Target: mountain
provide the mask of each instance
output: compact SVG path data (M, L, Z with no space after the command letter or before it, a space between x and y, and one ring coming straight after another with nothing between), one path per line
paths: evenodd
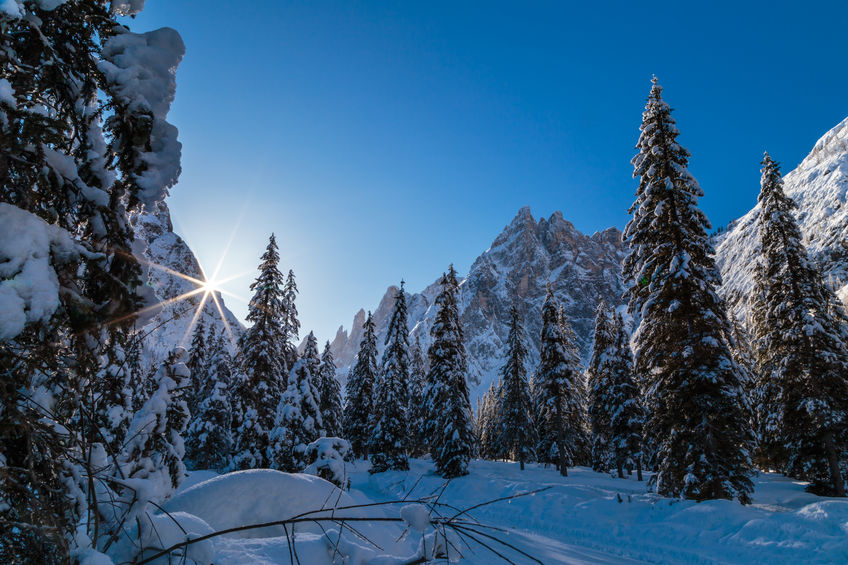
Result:
M190 344L193 330L192 322L204 295L202 292L181 299L177 298L198 289L198 285L178 275L178 273L200 280L204 279L200 265L195 256L184 240L174 233L167 205L161 201L154 210L148 210L131 218L136 242L134 253L142 266L149 294L153 295L147 300L150 305L139 318L136 325L144 336L143 356L142 362L148 367L161 362L175 346L181 345L187 348ZM223 313L223 318L209 295L196 321L204 324L207 332L214 327L216 332L232 333L231 352L235 352L235 342L244 329L241 324L225 305L219 293L217 297Z
M844 303L848 306L848 117L818 140L810 154L792 171L784 176L785 191L798 205L795 215L811 256L818 264ZM759 204L733 223L727 231L717 238L717 260L724 282L722 292L739 320L746 320L751 307L750 300L753 294L753 273L759 249L756 221L760 211Z
M525 327L530 353L527 366L531 369L537 365L541 328L541 308L544 300L546 283L550 282L563 305L576 334L581 351L586 356L591 346L595 307L601 298L616 306L621 304L623 289L619 268L625 254L620 231L614 227L589 236L581 233L557 211L547 219L534 220L529 208L524 207L486 251L477 258L460 284L459 308L465 332L472 400L479 396L498 375L502 364L511 305L516 301L525 319ZM420 293L408 295L409 321L413 341L417 335L425 349L430 343L429 331L435 315L434 300L440 289L438 279ZM331 345L342 375L354 361L361 339L365 312L360 310L354 318L350 333L340 329ZM373 313L381 352L397 288L391 285Z

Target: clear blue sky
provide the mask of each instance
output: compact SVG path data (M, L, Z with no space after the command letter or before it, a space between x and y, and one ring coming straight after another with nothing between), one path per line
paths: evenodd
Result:
M277 233L284 269L294 268L300 288L299 308L304 329L326 340L361 307L373 308L388 285L405 278L414 292L429 284L453 261L462 274L524 204L538 217L559 210L584 233L625 224L635 185L630 162L652 73L658 76L681 129L680 142L692 151L691 170L706 192L701 205L716 227L746 212L756 202L761 154L766 149L790 171L807 153L818 138L848 114L848 9L843 2L478 2L329 2L149 0L143 13L129 24L137 32L168 26L181 32L188 51L178 73L178 95L171 114L183 144L183 174L169 201L176 230L187 239L207 269L213 268L242 216L220 276L252 271L225 287L244 298L270 231ZM242 318L247 305L229 297L227 304Z

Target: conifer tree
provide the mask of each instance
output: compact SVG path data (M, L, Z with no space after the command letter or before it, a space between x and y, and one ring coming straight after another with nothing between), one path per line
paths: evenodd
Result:
M430 369L428 373L425 394L425 403L427 414L425 429L431 454L435 462L437 472L444 478L453 478L467 474L468 463L474 451L473 436L473 423L466 377L467 364L463 332L456 302L460 287L452 264L448 272L442 276L441 283L442 289L435 301L438 310L431 332L433 342L428 351Z
M409 470L409 465L406 451L409 425L407 415L409 372L409 353L407 311L403 280L395 298L395 302L386 337L381 370L375 384L374 402L370 425L371 429L368 448L372 464L371 473L376 473L388 470Z
M557 301L549 285L542 311L542 331L540 351L540 364L537 372L540 408L539 423L540 442L538 452L541 461L556 463L562 475L567 477L567 467L587 462L589 450L583 404L585 399L582 382L582 369L573 334Z
M190 413L194 415L197 411L198 406L201 401L209 364L210 349L207 343L206 330L201 317L196 324L192 338L192 342L189 349L189 357L187 366L191 372L191 381L189 390L187 391L186 398ZM209 341L211 342L214 338L210 331Z
M308 366L310 371L317 384L317 376L319 373L319 369L321 362L318 349L318 344L317 339L312 331L306 337L305 345L302 357Z
M767 436L764 445L768 459L790 476L810 481L814 491L845 497L845 482L839 460L848 449L848 321L837 299L808 255L801 242L801 235L792 213L795 203L785 195L778 164L766 153L763 163L758 223L762 262L757 272L757 285L762 301L754 310L763 416Z
M610 404L613 408L610 412L610 441L612 464L616 468L619 477L623 478L623 469L627 469L629 474L636 467L638 480L642 481L642 430L644 423L644 413L640 400L639 389L633 377L633 366L628 334L620 314L615 314L611 330L614 340L610 345L608 354L602 362L600 373L609 374L610 388Z
M601 301L596 310L592 355L587 370L589 394L589 406L588 410L592 436L592 469L598 472L608 472L612 462L612 415L616 407L613 395L609 356L615 353L614 347L616 336L614 335L610 309L605 302Z
M299 338L300 324L298 317L298 312L296 306L296 299L298 291L293 270L290 269L287 275L281 298L282 302L282 313L281 322L283 334L283 341L282 345L284 353L286 372L291 370L298 357L296 344Z
M320 411L327 437L342 437L342 430L343 414L340 384L336 377L336 368L329 341L327 341L323 352L318 370L318 383L320 395Z
M751 490L749 449L751 436L744 410L744 393L739 373L727 343L730 329L723 302L715 291L721 283L707 231L711 225L696 204L703 191L687 169L689 152L677 143L678 132L669 107L661 98L662 89L654 79L640 129L639 152L633 160L634 176L641 178L624 236L631 249L622 269L628 285L629 311L640 323L633 337L637 371L648 379L647 433L657 445L655 487L661 495L693 499L736 498L747 504Z
M233 446L232 429L232 405L230 400L232 369L231 365L232 361L225 342L225 336L220 333L216 336L210 333L209 348L210 356L207 366L207 376L199 393L196 411L191 414L191 422L186 433L186 463L193 469L209 469L224 472L231 463L230 456Z
M531 400L526 375L525 361L527 356L524 329L517 306L513 305L510 312L510 326L507 341L507 360L501 371L503 393L499 413L499 435L497 441L503 445L512 459L519 461L521 470L524 470L525 461L533 461L535 457L535 449L537 441L531 410Z
M373 394L377 371L377 364L376 360L377 352L375 330L375 326L369 311L366 320L363 326L364 332L355 364L349 373L346 388L343 429L345 438L350 442L353 456L357 458L367 457L368 439L370 435L369 419L373 409Z
M247 321L254 323L244 332L239 341L239 350L236 360L240 373L234 384L234 394L238 401L233 419L235 442L233 465L235 469L261 468L268 466L267 452L269 443L268 435L273 428L277 406L287 385L285 370L283 334L283 277L278 268L279 252L273 233L261 258L260 273L250 288L255 293L248 306Z
M499 394L499 382L493 381L478 402L477 415L475 422L475 433L478 443L478 449L480 457L490 460L499 459L501 450L497 441L499 418L498 412L500 403Z
M292 473L303 471L308 464L307 446L322 436L323 424L319 408L320 394L310 370L310 361L304 357L297 361L289 377L289 385L281 400L277 409L274 428L269 437L268 459L271 467Z
M416 335L415 343L411 351L408 403L407 408L409 427L408 447L410 455L414 457L422 457L427 451L427 444L424 432L425 419L424 398L424 390L426 378L426 369L419 336Z

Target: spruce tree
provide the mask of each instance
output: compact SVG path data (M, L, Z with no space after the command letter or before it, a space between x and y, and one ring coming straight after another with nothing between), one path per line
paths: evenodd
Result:
M268 435L274 426L276 410L287 383L285 372L283 333L284 314L282 297L283 277L278 268L279 252L273 233L261 258L260 273L250 288L255 293L248 306L247 321L254 323L240 337L236 362L240 373L234 384L234 394L238 401L233 421L235 441L233 468L238 469L260 468L268 466L267 452L269 443Z
M299 338L300 324L298 317L298 312L296 306L296 299L298 291L293 270L290 269L286 278L281 297L282 305L282 312L281 323L283 334L282 344L285 362L285 368L287 373L291 370L298 357L296 344Z
M372 464L371 474L390 470L409 470L406 448L408 441L407 437L409 426L407 414L409 371L410 360L409 354L407 311L403 280L401 286L397 293L387 332L380 373L375 383L374 400L370 426L371 430L368 448Z
M616 408L613 397L612 378L610 371L609 356L615 353L614 348L616 338L611 318L611 311L605 302L601 301L596 310L592 355L587 369L589 400L588 410L592 436L592 469L598 472L607 472L611 468L613 443L611 435L611 424L613 412Z
M199 393L195 412L191 413L191 422L186 433L186 463L192 469L209 469L224 472L231 463L230 458L233 446L232 429L232 405L230 400L232 371L232 361L225 342L226 338L221 332L217 336L210 334L209 346L210 356L207 366L207 376Z
M317 339L311 330L306 339L302 357L308 366L311 373L316 380L314 381L318 384L317 375L318 377L321 360L318 349L318 344Z
M507 349L506 362L501 370L502 384L503 391L499 413L499 433L497 441L502 444L513 460L518 460L522 471L526 462L535 460L535 450L537 439L531 413L532 407L525 366L527 351L523 326L517 306L513 305L510 312L510 325L507 340Z
M409 387L407 410L409 424L408 447L410 455L414 457L422 457L427 451L426 437L424 433L425 416L424 401L424 391L426 376L426 370L424 358L420 342L420 337L416 335L415 343L411 351Z
M320 395L320 410L325 432L328 437L342 437L343 410L340 384L336 377L336 368L329 341L327 341L323 352L318 370L318 384Z
M438 309L431 333L433 340L428 352L430 369L428 373L425 394L425 404L427 412L425 431L437 471L443 478L453 478L467 474L467 467L474 450L473 423L466 377L467 373L467 363L463 332L458 311L457 300L459 284L452 264L448 273L443 275L441 282L442 290L434 302Z
M207 343L206 330L201 317L196 324L192 338L192 342L189 349L189 358L187 366L191 372L191 381L189 390L187 391L186 398L190 413L194 415L197 411L198 406L201 401L209 366L210 349ZM210 331L209 341L211 342L214 338Z
M766 153L763 163L758 224L762 262L757 272L757 285L762 302L755 308L754 316L764 413L761 418L766 424L767 439L764 443L768 459L790 476L810 481L812 490L845 497L845 483L839 460L848 449L848 321L838 301L802 245L800 232L792 214L795 204L785 194L778 164Z
M370 434L369 420L373 410L373 396L377 370L376 358L377 354L375 327L370 311L363 326L364 332L356 362L347 377L343 427L345 437L350 443L353 456L357 458L367 458L368 441Z
M309 463L307 451L308 445L322 436L323 424L319 408L320 394L310 369L310 362L306 357L296 362L289 377L289 385L281 400L277 409L274 428L269 437L268 458L271 467L292 473L303 471Z
M541 461L556 463L562 475L567 477L567 467L584 463L589 458L589 448L583 404L585 399L582 381L582 369L573 334L549 284L542 310L542 330L540 352L540 363L537 373L540 406L539 423L540 442L538 452Z
M620 314L614 314L611 330L614 340L610 345L600 368L600 372L609 375L610 389L609 393L610 403L610 430L609 434L612 464L617 469L618 477L623 478L623 468L630 473L636 467L638 480L642 481L642 430L644 423L644 413L640 400L639 388L634 381L632 356L629 343L629 337Z
M640 323L634 335L636 370L648 380L646 432L656 444L656 474L653 478L658 494L693 499L736 498L747 504L751 490L749 445L752 438L744 412L744 393L738 370L726 341L731 332L723 302L715 291L722 284L707 232L711 225L696 204L703 191L687 169L689 152L677 143L678 132L669 107L661 97L662 88L654 80L643 117L637 155L633 158L634 176L641 178L623 237L631 249L622 269L628 286L629 311Z

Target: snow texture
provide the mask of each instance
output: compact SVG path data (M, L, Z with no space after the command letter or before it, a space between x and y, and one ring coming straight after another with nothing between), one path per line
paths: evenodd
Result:
M181 144L177 140L177 128L165 120L175 96L176 88L176 69L185 53L185 46L179 34L171 28L164 28L142 34L124 31L106 41L102 50L103 59L98 66L105 76L116 99L127 107L130 112L137 115L148 113L152 115L153 123L150 144L152 150L143 154L142 159L147 165L147 169L135 180L141 189L139 198L145 206L151 207L164 199L169 188L176 184L180 171Z
M48 224L33 214L6 203L0 203L0 341L13 339L22 332L27 324L48 321L60 304L59 292L60 287L54 267L73 261L82 255L96 257L89 253L64 230L56 226Z

